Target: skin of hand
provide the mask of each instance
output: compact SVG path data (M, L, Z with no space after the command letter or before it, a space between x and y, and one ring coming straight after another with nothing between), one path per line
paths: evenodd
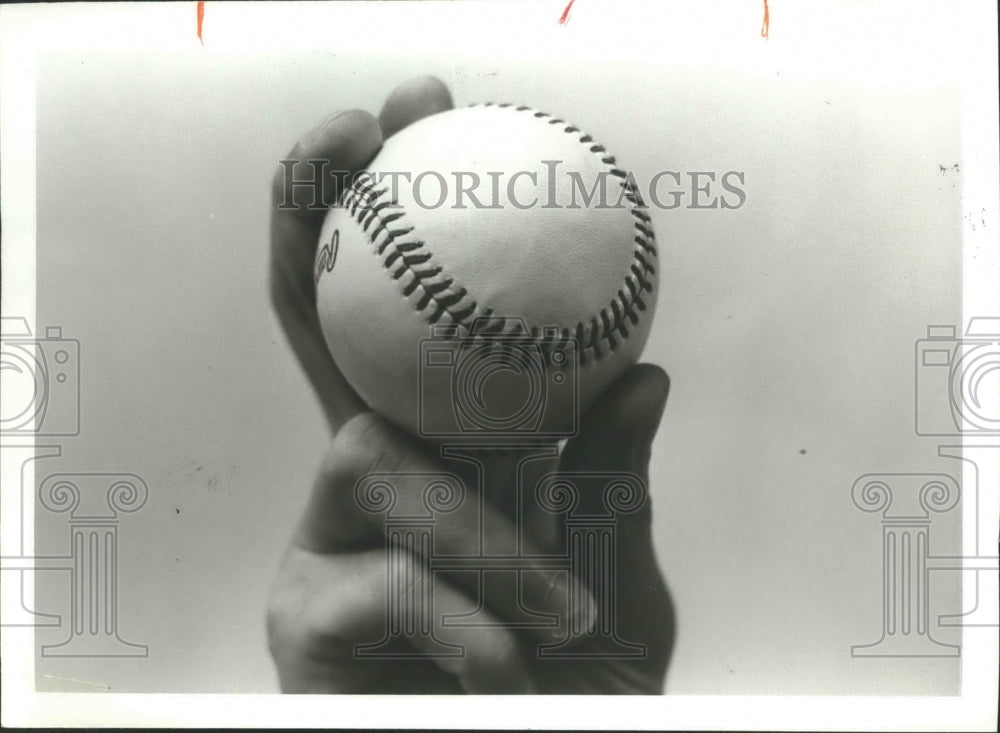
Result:
M573 658L542 658L537 652L540 644L562 641L570 631L564 619L557 628L511 629L502 622L516 610L498 601L483 611L497 622L478 627L441 626L442 614L466 612L475 605L476 587L466 573L417 574L411 581L433 587L435 636L465 648L462 656L422 658L411 653L426 651L427 636L413 635L395 658L355 658L355 644L377 642L384 633L388 606L385 524L362 510L355 498L356 482L368 473L399 473L403 493L407 475L448 472L462 477L467 492L474 495L477 488L468 471L370 411L346 381L327 349L315 307L313 264L322 221L346 180L330 171L359 171L372 160L384 140L413 121L453 107L449 91L437 78L423 77L401 85L390 95L377 119L360 109L335 112L299 142L288 155L296 181L313 179L316 168L307 161L326 161L325 176L313 186L291 185L288 164L279 165L272 182L271 293L273 305L293 350L317 394L334 437L270 593L267 617L268 641L284 693L547 693L568 694L661 693L673 644L675 625L673 604L654 555L649 499L634 513L619 516L616 526L615 627L619 638L645 646L643 657L624 659L601 658L599 639L587 631L608 624L607 610L596 607L588 582L561 571L539 567L521 573L521 603L532 611L566 616L571 593L587 600L572 641ZM639 364L626 372L584 416L579 435L567 442L558 460L559 471L629 472L648 482L649 456L670 387L666 374L656 366ZM470 555L478 554L480 518L477 502L467 501L437 521L436 553ZM485 501L483 523L502 539L513 539L519 530L507 512ZM544 556L552 546L554 524L523 539L522 555ZM577 511L600 510L601 497L582 495Z

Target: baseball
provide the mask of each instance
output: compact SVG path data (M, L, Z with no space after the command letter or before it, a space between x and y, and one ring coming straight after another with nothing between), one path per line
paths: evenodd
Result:
M650 219L631 177L599 143L570 123L525 106L482 104L431 115L388 138L367 171L357 176L326 216L318 246L315 273L318 314L329 350L348 381L373 410L413 433L429 439L572 437L588 407L641 353L650 330L657 299L657 249Z

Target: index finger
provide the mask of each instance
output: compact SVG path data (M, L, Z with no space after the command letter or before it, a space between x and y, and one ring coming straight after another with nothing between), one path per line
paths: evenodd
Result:
M272 301L291 345L319 398L328 422L335 433L346 421L368 408L343 376L327 348L315 306L314 260L325 213L354 174L361 170L377 153L383 139L416 120L452 106L450 94L444 84L432 77L422 77L401 85L388 97L378 120L360 109L335 112L303 137L278 165L272 180L271 253L270 284Z
M335 431L352 416L365 409L364 403L347 382L327 349L315 307L314 260L326 205L335 199L344 174L334 174L339 170L349 171L362 167L377 152L382 140L380 126L371 115L358 109L333 114L300 141L277 167L272 182L272 202L270 236L270 285L272 301L293 350L316 391L329 423Z

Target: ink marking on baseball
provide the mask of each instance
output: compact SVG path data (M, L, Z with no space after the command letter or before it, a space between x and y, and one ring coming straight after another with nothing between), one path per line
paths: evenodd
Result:
M328 243L322 245L319 251L316 263L314 277L314 284L317 285L323 274L331 272L336 264L336 260L339 249L339 243L340 233L338 229L335 229L332 234Z

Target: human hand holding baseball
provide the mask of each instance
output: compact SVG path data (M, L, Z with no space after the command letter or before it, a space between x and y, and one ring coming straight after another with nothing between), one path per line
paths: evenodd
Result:
M622 639L646 646L643 658L609 659L586 652L602 648L584 629L606 623L605 610L592 607L573 643L574 659L545 659L535 654L539 644L557 642L571 632L567 627L515 630L502 625L514 608L501 604L486 609L496 623L474 627L441 626L443 614L464 612L475 605L476 588L467 575L442 573L407 579L407 584L433 584L435 638L465 646L462 657L427 659L357 659L354 645L378 641L384 633L388 604L385 525L362 512L355 502L355 484L367 473L388 471L405 475L455 471L426 446L373 413L363 413L349 421L336 436L314 486L313 493L272 590L268 618L269 641L283 691L303 693L447 693L660 694L673 643L674 615L671 600L656 562L651 533L649 503L618 521L618 561L614 584L618 602L613 626ZM667 396L668 380L656 366L638 365L626 373L585 417L580 436L569 441L559 461L561 471L628 472L647 480L650 449ZM569 578L569 585L540 564L522 575L522 605L534 611L565 615L570 594L594 590L585 579ZM437 520L442 555L474 555L478 550L479 519L474 502L466 501L455 511ZM514 523L487 505L485 521L495 536L517 532ZM529 539L522 549L525 557L545 557ZM410 639L416 652L432 639L417 632ZM599 496L583 497L583 504L601 503Z
M354 487L360 477L375 471L453 471L425 445L371 412L340 372L324 340L316 310L313 280L315 254L326 206L336 198L341 181L325 180L321 196L299 187L289 190L287 170L281 167L275 176L271 235L272 295L281 323L318 396L336 437L314 487L313 495L272 590L268 616L269 641L284 692L449 692L494 693L541 692L568 693L660 692L673 640L674 617L669 597L654 558L648 504L619 521L617 629L624 639L646 645L646 657L627 661L586 657L587 633L574 642L583 655L578 659L541 660L532 652L540 642L553 642L548 630L511 630L502 623L509 608L486 608L498 618L495 626L439 628L440 637L465 645L466 655L454 659L357 660L354 653L355 644L377 640L386 615L386 559L384 527L362 516L354 499ZM667 377L657 368L642 364L625 372L585 415L580 435L569 441L560 459L560 471L628 471L646 480L650 447L666 399ZM384 139L415 120L452 107L449 93L436 79L423 78L399 87L390 97L377 120L361 110L335 114L294 148L289 159L330 161L329 170L359 171L373 157ZM552 570L524 573L523 603L534 610L563 613L579 579L560 582ZM438 611L468 607L476 589L464 586L461 577L436 572L432 579ZM452 554L474 554L478 519L466 511L449 514L446 532ZM513 522L498 511L488 522L494 532L516 532ZM547 539L539 536L537 547L524 547L525 555L541 554ZM295 174L299 180L311 177L311 168ZM278 208L279 202L298 203L294 208Z

